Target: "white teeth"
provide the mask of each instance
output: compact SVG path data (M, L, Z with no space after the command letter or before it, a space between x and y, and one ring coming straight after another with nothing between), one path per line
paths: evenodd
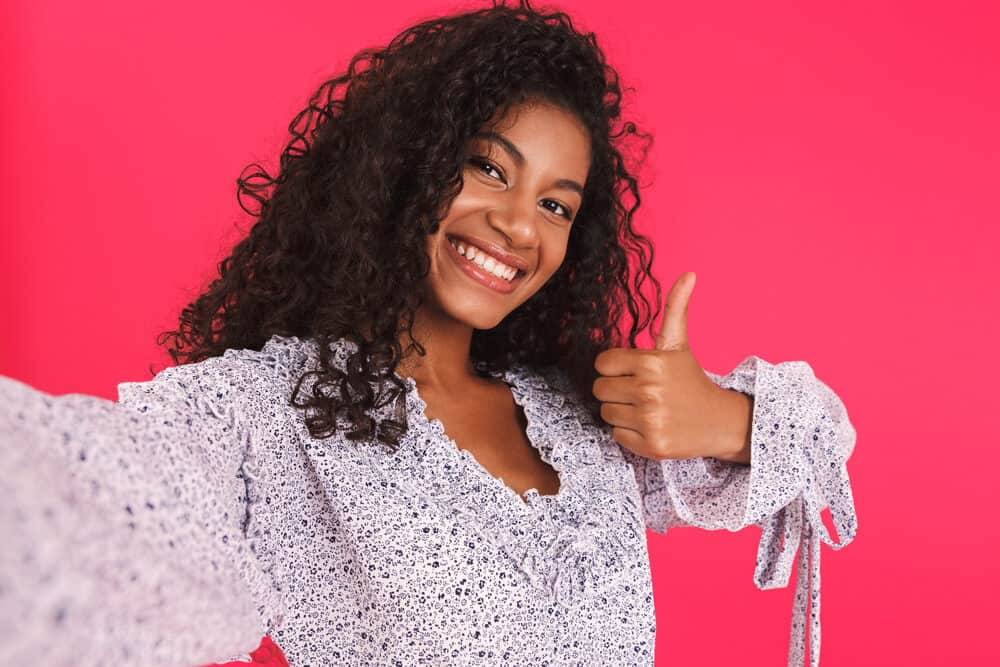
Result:
M504 264L474 246L467 246L460 242L449 241L459 254L471 261L484 270L492 274L509 281L513 279L517 274L517 269Z

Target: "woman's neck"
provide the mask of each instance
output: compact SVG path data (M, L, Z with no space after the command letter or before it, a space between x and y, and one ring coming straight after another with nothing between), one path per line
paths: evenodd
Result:
M400 334L399 343L405 355L396 368L399 376L413 378L419 387L446 393L482 381L473 364L470 353L473 327L448 317L435 317L424 308L415 314L412 330L414 339L419 340L426 353L422 356L418 354L415 348L407 349L412 343L406 332Z

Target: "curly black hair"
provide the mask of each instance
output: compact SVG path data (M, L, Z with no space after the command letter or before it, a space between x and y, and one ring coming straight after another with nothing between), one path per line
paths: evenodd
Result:
M228 348L260 350L273 334L315 339L320 350L317 368L303 372L292 395L292 404L303 409L310 434L321 439L336 433L338 415L345 414L353 430L344 434L349 440L378 440L394 449L407 426L405 416L377 423L368 412L399 397L408 388L394 371L405 353L399 341L404 331L419 355L425 352L412 333L413 315L423 301L419 286L430 269L425 237L436 232L451 202L460 192L470 138L507 108L538 99L574 113L590 133L592 157L581 206L572 226L564 262L544 286L492 329L473 331L470 354L480 368L499 370L520 362L536 367L555 365L564 370L596 420L601 416L590 389L596 375L593 362L600 351L625 345L618 329L626 309L629 316L628 346L659 314L661 287L651 272L653 245L631 225L640 203L638 183L626 163L626 156L641 164L653 139L620 119L622 90L617 72L607 64L594 33L579 33L564 12L542 13L525 0L512 7L494 0L491 7L428 20L404 30L383 49L365 48L352 58L346 72L323 83L289 125L291 137L280 156L278 174L273 177L257 162L245 168L236 182L239 206L256 219L246 236L218 266L219 276L181 312L178 329L157 336L176 363L191 363L222 354ZM330 343L345 336L359 346L342 372L332 365ZM646 140L637 159L625 150L627 134ZM655 313L640 290L647 276L655 287ZM315 376L310 392L302 391L304 379Z

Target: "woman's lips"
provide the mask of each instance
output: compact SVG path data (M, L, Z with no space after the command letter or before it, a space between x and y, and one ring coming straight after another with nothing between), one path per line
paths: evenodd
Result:
M518 274L512 281L508 281L494 275L482 269L473 262L464 258L449 241L445 239L446 252L451 256L461 270L474 281L499 293L506 294L513 292L526 274Z

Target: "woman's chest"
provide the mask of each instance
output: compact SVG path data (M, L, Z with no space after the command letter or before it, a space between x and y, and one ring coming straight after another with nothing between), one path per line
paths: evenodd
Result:
M328 656L331 660L366 661L392 654L442 664L477 656L512 662L544 660L553 644L575 645L581 659L602 654L613 662L622 655L607 655L608 643L593 644L617 619L631 619L627 625L616 624L615 642L628 643L628 651L648 650L652 635L652 602L644 531L629 520L628 499L608 493L609 480L596 474L593 486L575 478L576 490L590 492L589 501L561 499L564 505L530 506L485 483L485 478L449 468L457 459L437 458L433 450L420 459L397 460L390 457L364 462L302 453L300 474L258 478L259 485L280 484L285 501L267 505L255 527L266 527L255 548L284 591L289 611L287 627L276 637L289 656ZM436 474L440 485L428 479Z
M424 390L426 419L440 422L448 445L468 452L482 468L521 496L529 489L534 488L540 495L556 495L561 487L558 473L543 457L527 436L527 418L522 408L514 400L511 391L505 387L494 386L477 392L470 392L457 401L454 394L446 400Z
M489 418L474 424L451 418L448 423L462 447L456 445L440 419L411 420L410 428L395 450L342 438L312 439L302 426L295 441L258 449L255 476L246 480L252 515L248 525L271 552L299 553L307 560L323 561L330 554L314 555L320 545L356 555L355 564L367 559L362 572L345 562L348 574L401 583L409 573L416 581L450 580L454 573L474 564L532 579L532 570L554 572L578 556L609 562L639 555L645 558L645 534L634 475L614 443L602 441L600 430L584 426L564 413L550 414L558 429L548 432L538 412L498 402L482 413ZM549 475L556 476L556 484L546 483ZM522 490L536 488L522 497Z
M411 656L441 663L481 650L497 659L535 663L549 646L570 637L582 656L605 656L611 664L621 656L606 654L607 647L646 651L652 636L652 601L646 545L634 476L614 445L558 405L542 411L540 402L525 401L526 430L513 414L467 429L443 413L411 418L408 431L396 451L338 438L315 440L302 427L296 441L256 449L258 473L246 480L252 516L246 527L255 552L285 594L289 616L279 642L289 656L326 656L332 661L368 661L382 645L397 648L417 643ZM557 495L518 494L477 460L444 431L445 419L460 442L481 440L497 447L527 434L533 438L526 446L541 453L563 480ZM623 617L631 621L618 629L612 645L599 633ZM523 650L543 651L529 657Z

